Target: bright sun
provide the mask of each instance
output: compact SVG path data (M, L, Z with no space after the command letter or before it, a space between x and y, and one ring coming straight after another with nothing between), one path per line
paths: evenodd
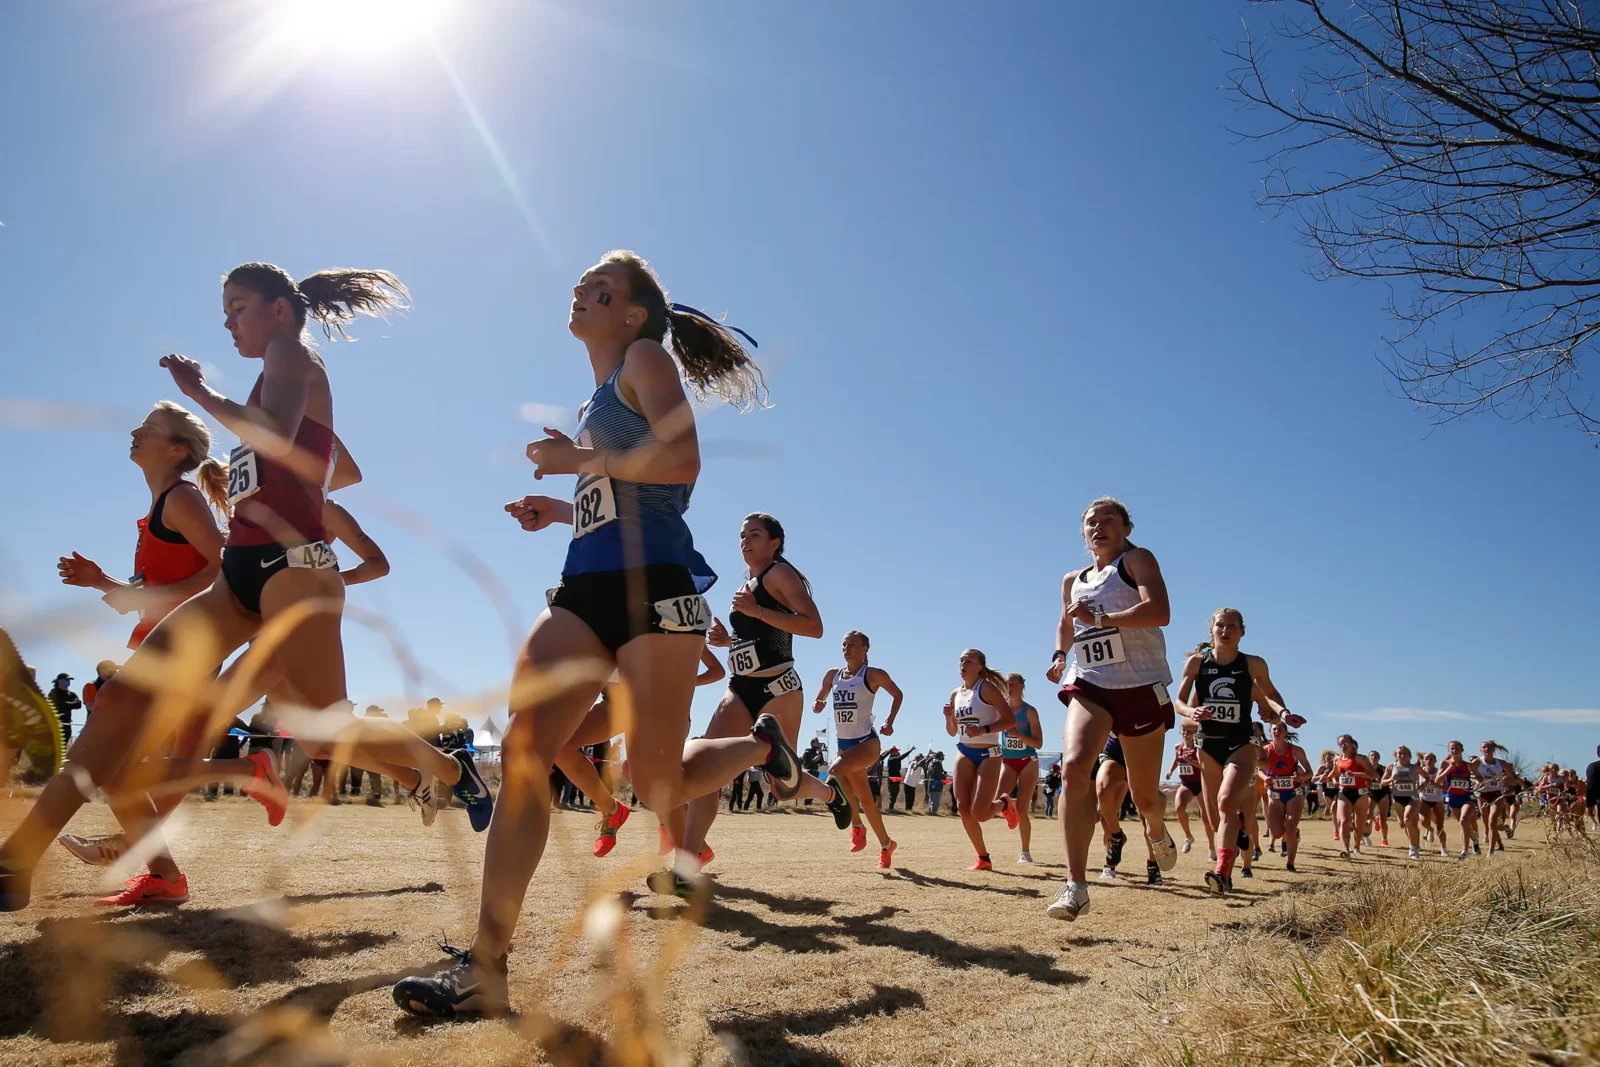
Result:
M422 39L447 5L448 0L289 0L297 33L318 50L329 49L341 52L371 56L391 52Z

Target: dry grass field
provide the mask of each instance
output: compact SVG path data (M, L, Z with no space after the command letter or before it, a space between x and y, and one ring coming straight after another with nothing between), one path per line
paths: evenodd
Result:
M973 874L967 842L953 817L890 816L900 848L895 871L877 871L875 847L853 855L825 815L804 813L722 815L713 832L715 899L696 925L683 904L645 895L641 875L654 864L655 820L638 812L608 859L591 858L592 817L558 813L546 861L531 890L510 964L516 1019L420 1027L393 1007L388 987L413 968L443 964L438 939L464 943L473 925L482 842L454 809L426 831L408 808L295 803L284 826L271 831L253 801L186 803L172 838L191 883L191 902L175 910L97 914L90 903L108 879L55 848L40 873L30 911L0 917L0 1062L8 1064L359 1064L438 1067L545 1062L795 1065L1263 1062L1271 1053L1228 1037L1203 1006L1216 1003L1283 1049L1320 1025L1307 1006L1357 1000L1349 960L1321 967L1315 954L1360 941L1360 901L1410 902L1405 922L1418 921L1416 883L1447 923L1465 881L1535 884L1551 870L1595 869L1593 856L1552 860L1534 825L1494 860L1430 860L1408 871L1402 848L1350 863L1337 859L1326 821L1307 823L1298 875L1267 854L1233 897L1217 900L1202 892L1203 841L1157 889L1144 885L1142 845L1130 844L1120 881L1092 884L1093 910L1076 924L1043 916L1064 875L1058 823L1036 822L1033 866L1016 866L1017 836L997 821L988 832L997 870ZM1571 1036L1550 1023L1536 1034L1510 1026L1494 1059ZM1340 1054L1341 1026L1363 1027L1358 1015L1325 1025L1334 1046L1316 1062L1384 1062L1390 1057ZM1337 979L1338 992L1297 993L1295 968ZM95 803L73 825L80 834L110 831L108 811ZM620 899L622 920L612 940L591 900ZM1596 917L1591 907L1574 951L1594 960ZM0 829L14 826L26 801L0 801ZM1594 1062L1570 1053L1545 1062Z

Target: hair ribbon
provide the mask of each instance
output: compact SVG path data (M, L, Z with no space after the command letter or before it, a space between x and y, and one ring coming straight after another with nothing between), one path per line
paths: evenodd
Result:
M722 327L736 333L747 341L754 348L759 348L758 342L744 330L721 322L708 314L693 307L683 304L674 302L669 305L669 310L674 313L680 314L699 319L705 322Z

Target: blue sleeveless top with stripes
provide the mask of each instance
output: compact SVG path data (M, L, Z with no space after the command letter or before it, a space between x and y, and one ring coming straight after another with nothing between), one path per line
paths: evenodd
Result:
M671 485L632 482L595 475L580 475L576 489L574 534L562 573L568 575L621 570L651 564L678 564L689 569L697 592L705 593L718 577L693 545L692 535L683 518L693 489L692 483ZM594 392L579 418L576 441L580 446L611 450L629 450L656 440L647 418L627 405L615 387L624 365L620 365Z

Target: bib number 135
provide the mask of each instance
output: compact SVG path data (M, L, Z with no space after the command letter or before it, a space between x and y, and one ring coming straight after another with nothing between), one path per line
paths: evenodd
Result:
M613 485L609 478L600 477L579 487L574 498L573 507L573 538L580 538L615 520L617 516Z

